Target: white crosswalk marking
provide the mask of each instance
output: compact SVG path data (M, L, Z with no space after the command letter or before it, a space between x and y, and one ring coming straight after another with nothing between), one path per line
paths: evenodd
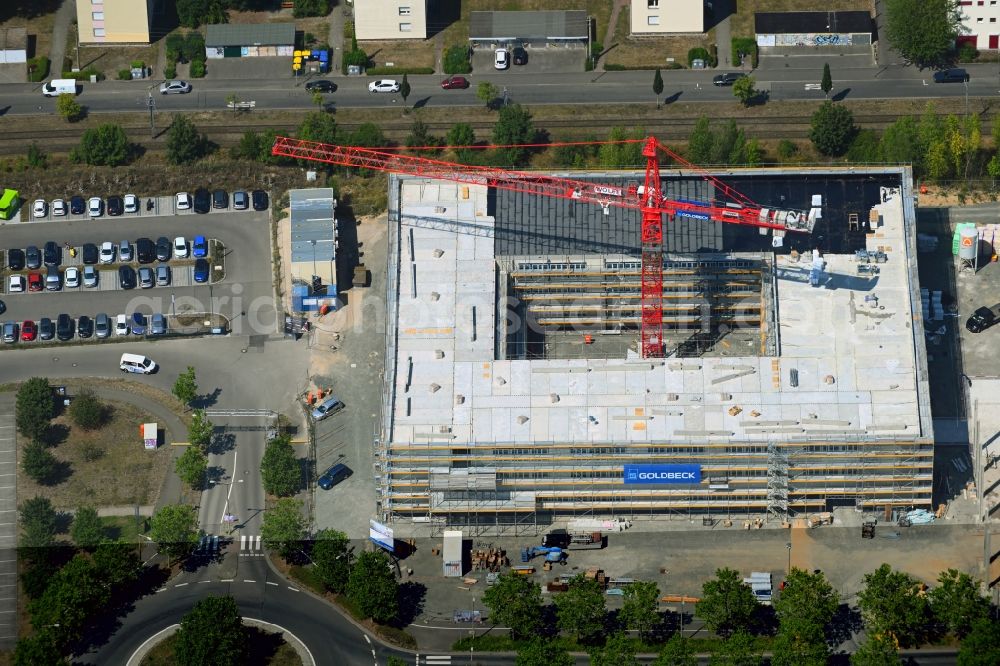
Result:
M451 656L449 655L436 656L432 655L425 656L425 663L429 666L442 666L451 664Z
M260 556L264 555L261 542L261 536L241 535L240 538L240 556L248 556L246 557Z

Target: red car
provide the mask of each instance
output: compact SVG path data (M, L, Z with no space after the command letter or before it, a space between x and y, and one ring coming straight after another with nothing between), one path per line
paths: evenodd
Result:
M452 76L442 82L440 86L444 89L465 89L470 86L470 82L465 78L461 76Z
M28 291L37 292L43 290L43 284L44 282L41 274L37 272L33 272L28 274Z
M34 341L37 335L37 329L34 321L30 320L25 320L22 325L21 332L21 341Z

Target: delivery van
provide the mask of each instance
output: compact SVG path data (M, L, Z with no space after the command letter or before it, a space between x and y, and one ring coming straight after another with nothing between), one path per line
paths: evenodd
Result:
M121 372L148 374L155 372L157 368L157 364L150 359L141 355L125 353L121 355L120 364L120 368Z
M42 90L44 95L48 97L55 97L61 94L68 94L77 95L77 81L73 79L54 79L42 85Z

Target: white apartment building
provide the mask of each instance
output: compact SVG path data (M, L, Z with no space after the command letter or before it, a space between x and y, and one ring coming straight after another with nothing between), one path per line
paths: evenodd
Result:
M958 4L962 17L963 32L958 37L958 44L970 43L980 50L995 50L1000 49L1000 2L996 0L960 0Z
M427 35L427 0L354 0L355 34L359 41L372 40L425 39Z
M680 33L704 33L704 22L705 4L704 0L631 0L630 11L630 33L634 35L650 35Z

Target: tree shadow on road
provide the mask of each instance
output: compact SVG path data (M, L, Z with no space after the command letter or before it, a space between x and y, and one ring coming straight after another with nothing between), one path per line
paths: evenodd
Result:
M842 644L863 628L863 623L859 610L845 603L839 606L833 618L826 628L826 635L828 644L834 646Z
M396 624L399 628L404 628L414 622L423 610L427 589L425 585L412 581L408 581L401 584L398 591L399 607L399 612Z

